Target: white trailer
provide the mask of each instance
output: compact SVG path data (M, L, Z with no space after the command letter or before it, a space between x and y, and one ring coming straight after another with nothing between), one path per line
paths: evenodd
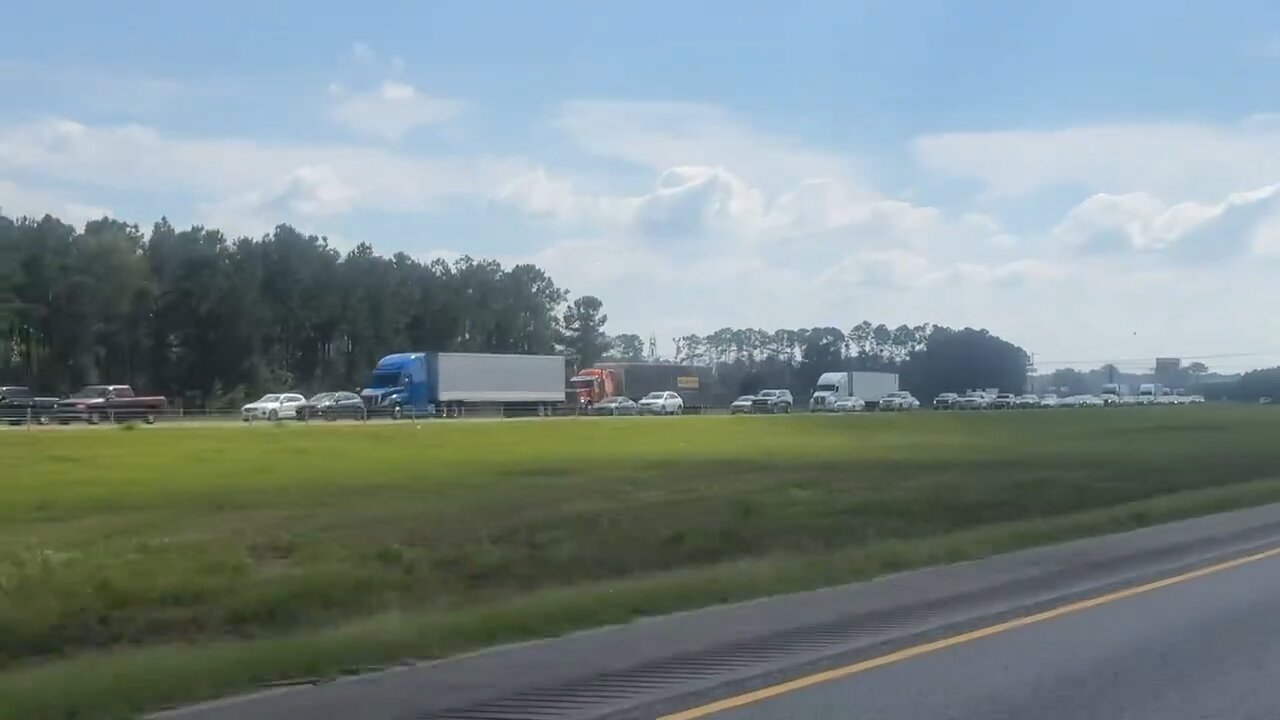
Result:
M864 400L869 408L890 393L897 391L899 379L897 373L861 371L825 372L819 378L810 402L810 412L834 411L836 403L841 399L855 396Z
M436 358L435 376L437 384L435 398L442 403L564 403L566 394L566 360L561 356L461 353L439 353Z

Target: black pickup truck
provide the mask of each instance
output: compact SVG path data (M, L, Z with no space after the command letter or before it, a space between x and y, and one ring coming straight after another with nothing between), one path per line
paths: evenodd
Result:
M0 386L0 421L15 425L31 421L46 425L56 406L59 399L52 397L38 397L26 386Z

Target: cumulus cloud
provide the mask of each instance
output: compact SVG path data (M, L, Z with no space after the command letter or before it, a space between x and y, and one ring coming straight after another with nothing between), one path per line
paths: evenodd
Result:
M1095 194L1073 208L1053 232L1054 238L1070 247L1087 252L1135 251L1140 252L1165 251L1180 257L1197 260L1229 256L1250 248L1263 253L1274 253L1278 240L1274 231L1280 226L1280 183L1250 191L1232 193L1216 204L1190 201L1169 205L1149 193L1132 193L1119 195Z
M325 165L301 166L267 189L247 193L219 202L202 204L199 210L206 221L230 232L242 234L257 234L285 221L302 223L318 217L348 213L359 201L359 191L339 177L331 167Z
M64 221L82 227L87 221L115 215L110 209L102 206L67 200L56 193L0 178L0 213L10 217L28 216L37 218L50 214Z
M1092 125L1051 130L1021 130L943 133L923 136L913 141L914 156L924 168L981 182L989 193L997 195L1020 195L1047 187L1080 187L1089 191L1116 194L1144 192L1160 196L1196 197L1202 200L1222 196L1240 187L1261 187L1280 179L1280 125L1273 116L1252 116L1237 123L1221 125L1178 123Z
M542 168L511 182L493 197L493 203L579 229L626 231L649 238L694 238L721 237L753 242L842 235L890 244L913 243L928 239L984 238L1000 235L1000 225L990 218L973 212L954 219L935 207L920 207L860 190L839 180L812 179L774 196L722 167L680 166L664 170L648 192L630 196L595 195L579 192L571 181L549 177Z
M337 85L330 85L330 92L334 101L329 113L333 120L361 134L391 141L398 140L414 129L441 124L457 117L465 108L465 103L458 100L427 95L412 85L387 79L379 87L366 92L352 93Z
M61 181L128 192L184 193L202 202L258 194L267 196L280 191L281 179L295 177L297 182L305 182L306 168L324 168L352 190L340 205L349 209L359 207L404 212L425 212L443 197L482 197L529 170L522 161L484 156L421 156L359 146L263 142L237 137L184 137L167 135L151 127L134 124L95 126L64 119L55 119L0 127L0 169L34 174L52 181Z
M598 156L617 159L658 172L675 167L695 166L731 168L737 175L758 186L791 185L814 178L849 177L853 171L851 160L838 153L811 150L792 138L754 129L728 111L712 105L672 102L575 101L562 104L552 123L585 151Z

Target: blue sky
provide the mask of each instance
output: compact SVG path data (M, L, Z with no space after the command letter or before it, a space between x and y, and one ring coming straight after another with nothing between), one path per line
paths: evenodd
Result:
M1280 351L1279 323L1251 310L1272 299L1280 235L1280 107L1280 6L1265 2L1209 3L797 2L783 3L240 3L31 3L7 10L0 76L0 205L8 214L53 212L77 222L104 213L146 225L160 215L254 235L283 220L347 246L366 239L380 250L449 257L461 253L540 263L574 293L597 293L607 302L611 330L671 335L728 325L848 327L861 320L988 326L1050 359Z

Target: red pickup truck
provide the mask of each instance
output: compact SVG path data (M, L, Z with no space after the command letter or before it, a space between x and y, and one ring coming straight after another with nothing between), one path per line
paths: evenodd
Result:
M54 415L54 420L60 424L68 424L74 421L81 421L96 425L103 421L117 421L141 419L151 425L167 408L167 400L160 396L138 397L129 385L88 385L68 398L58 402Z

